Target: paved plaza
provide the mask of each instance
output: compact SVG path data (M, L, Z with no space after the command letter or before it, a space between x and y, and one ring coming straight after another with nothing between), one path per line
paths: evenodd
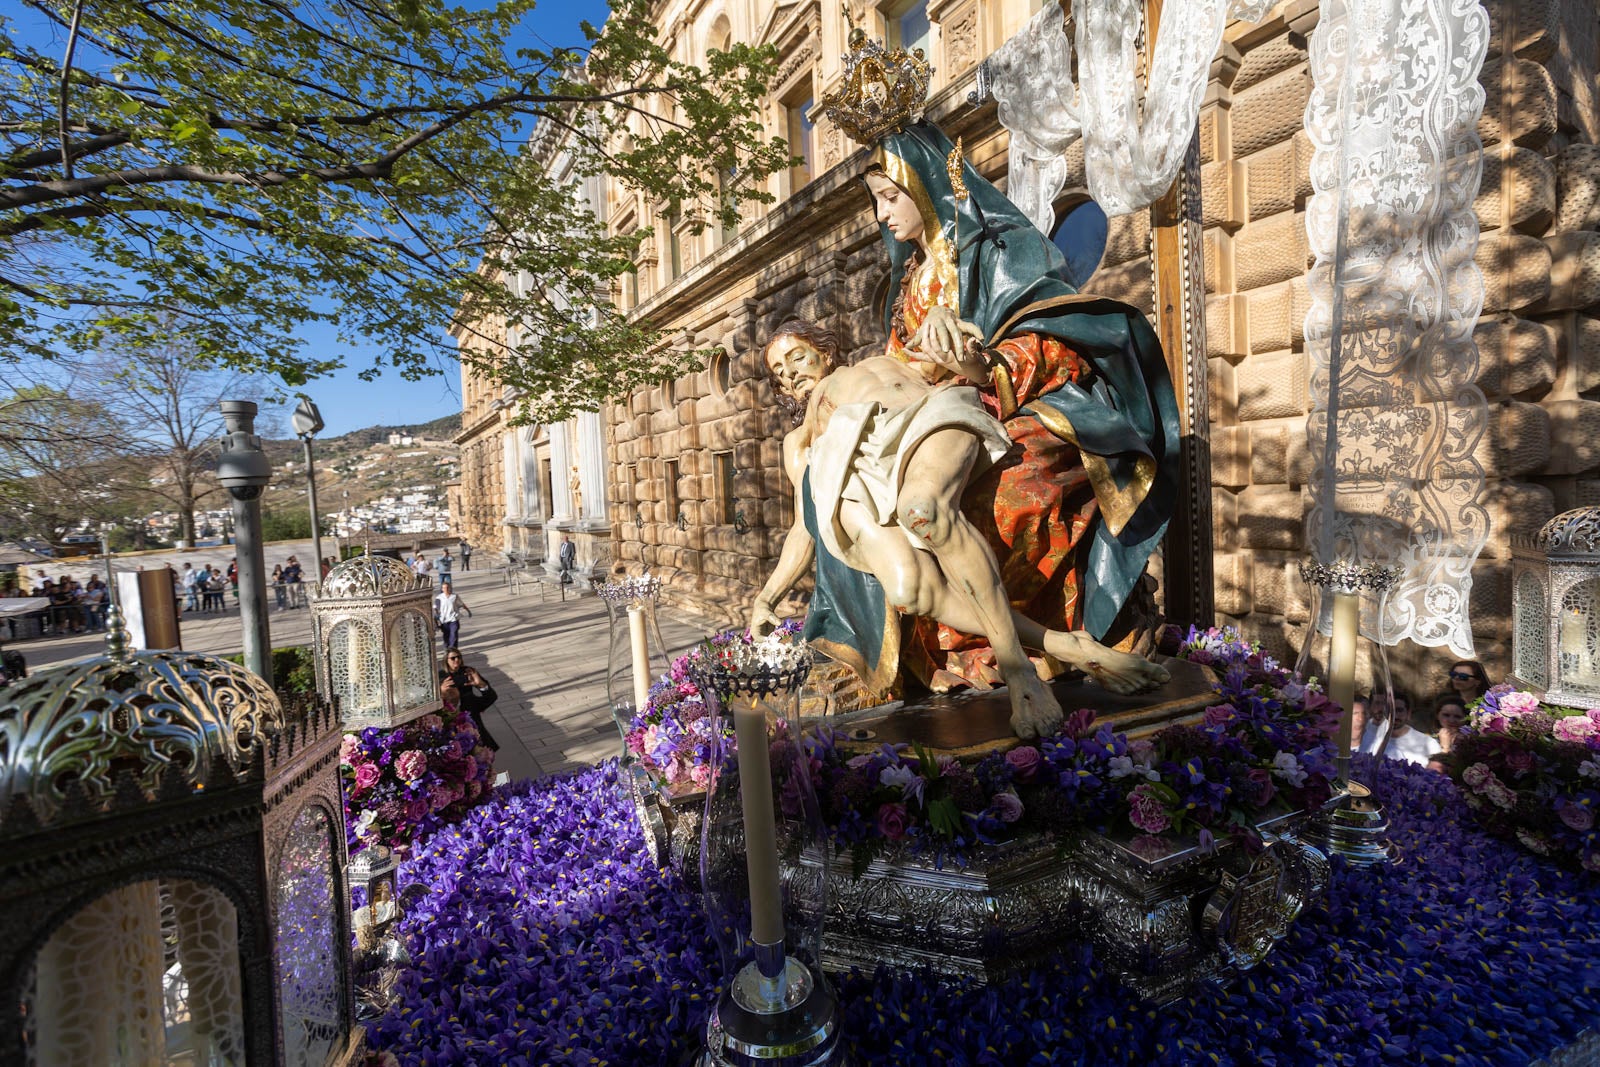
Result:
M485 723L501 746L495 765L514 779L536 777L594 763L620 751L620 740L608 707L606 692L608 625L604 603L595 597L561 599L556 587L548 587L543 597L533 582L514 595L497 571L456 572L455 588L474 613L463 621L459 642L469 665L477 668L497 691L497 703L485 713ZM242 647L239 615L230 594L226 615L185 614L181 624L185 650L221 654L238 653ZM103 633L38 639L6 644L27 657L30 672L100 653L104 645ZM310 613L306 608L270 611L271 638L275 647L310 644ZM711 631L708 623L673 617L663 610L659 622L670 656L681 654ZM627 646L624 627L620 684L624 695L631 693L631 678L626 669ZM661 671L667 662L657 654L653 667ZM303 561L310 557L308 546L298 553ZM269 548L269 567L277 554Z

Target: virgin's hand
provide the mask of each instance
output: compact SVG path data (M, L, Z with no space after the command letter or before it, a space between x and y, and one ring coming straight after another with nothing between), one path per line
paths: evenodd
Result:
M932 359L959 372L965 373L965 355L969 338L983 340L982 332L975 324L961 320L954 311L941 305L935 305L929 309L923 321L906 345L913 350L921 350Z
M770 605L757 601L752 608L749 625L749 631L752 637L757 638L765 636L781 625L781 620L777 618Z

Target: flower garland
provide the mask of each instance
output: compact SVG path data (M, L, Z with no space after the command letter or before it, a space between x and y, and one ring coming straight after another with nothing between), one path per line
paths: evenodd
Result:
M1600 899L1581 876L1554 867L1479 830L1446 777L1394 761L1359 761L1362 776L1383 798L1403 864L1356 872L1336 862L1327 908L1308 909L1264 963L1225 987L1203 982L1164 1008L1141 1003L1083 946L1071 947L1037 967L991 985L942 981L923 972L882 969L836 976L843 1050L854 1064L1275 1064L1279 1067L1452 1063L1465 1067L1528 1064L1571 1044L1600 1012L1594 961L1600 958ZM422 835L405 861L400 878L426 889L400 923L413 964L399 975L396 1006L368 1026L368 1040L387 1064L531 1067L548 1064L671 1064L685 1062L704 1038L706 1018L723 977L697 889L649 860L612 763L567 776L515 783L453 825Z
M697 656L715 655L736 645L754 643L746 630L729 630L720 633L673 661L669 672L653 684L645 707L634 716L625 739L628 752L669 797L705 789L710 781L716 727L700 689L691 677L689 666ZM803 626L797 619L784 622L774 633L781 640L797 640ZM735 750L731 728L723 731L729 754Z
M441 710L393 728L370 727L344 737L340 750L347 837L352 855L369 844L383 844L403 853L422 828L437 822L452 823L490 795L494 753L482 744L470 716L448 702Z
M1541 704L1537 695L1503 684L1492 688L1470 708L1469 721L1451 753L1448 768L1480 823L1493 834L1516 840L1537 854L1600 875L1600 834L1595 818L1600 809L1600 709L1584 710Z
M1163 634L1164 649L1219 669L1218 703L1206 709L1202 726L1168 726L1148 739L1132 740L1097 721L1091 708L1074 711L1054 735L983 758L973 766L905 744L850 756L840 737L824 727L805 741L823 814L836 844L850 850L858 873L882 850L900 844L963 864L970 848L1001 843L1022 830L1067 833L1082 829L1170 836L1196 835L1202 847L1211 847L1219 833L1258 843L1257 823L1277 813L1318 807L1330 797L1334 772L1332 736L1339 711L1316 686L1297 683L1277 663L1231 629L1191 630Z

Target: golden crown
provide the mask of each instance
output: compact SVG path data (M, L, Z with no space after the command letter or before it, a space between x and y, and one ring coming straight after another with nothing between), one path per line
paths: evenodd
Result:
M844 58L844 84L839 91L827 94L822 101L824 112L831 121L857 142L868 146L884 135L901 130L922 118L932 69L919 48L909 53L902 49L887 49L881 42L868 40L864 31L858 28L851 31L849 42L851 50Z

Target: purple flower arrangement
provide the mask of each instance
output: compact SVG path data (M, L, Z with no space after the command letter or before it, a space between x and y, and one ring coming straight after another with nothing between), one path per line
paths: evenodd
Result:
M1537 696L1505 684L1491 688L1471 709L1468 723L1453 749L1449 763L1451 776L1460 784L1467 804L1488 831L1517 841L1535 853L1594 874L1600 873L1600 834L1595 818L1600 809L1600 710L1583 710L1541 704Z
M730 630L717 634L692 651L674 660L668 673L653 683L646 706L634 716L626 737L626 748L669 798L706 789L710 780L716 723L699 689L690 676L689 666L696 656L715 655L737 644L751 644L752 639L746 630ZM783 640L797 640L803 623L791 619L774 631ZM723 730L728 752L733 752L732 728Z
M1196 836L1205 845L1226 834L1257 842L1256 824L1275 814L1318 807L1332 795L1334 729L1338 710L1318 689L1295 683L1287 672L1232 630L1193 630L1167 637L1171 650L1219 670L1218 703L1208 708L1200 726L1169 726L1148 739L1131 740L1096 721L1093 709L1079 709L1052 736L985 757L974 765L902 745L853 754L826 728L806 740L819 800L836 845L851 849L858 870L887 847L901 845L961 863L970 848L1004 842L1021 830L1067 833L1083 829L1141 835Z
M442 710L393 728L370 727L344 737L340 751L347 836L352 855L369 844L383 844L403 853L421 829L436 822L451 823L488 797L493 773L493 751L482 745L471 717L448 703Z
M1139 1002L1082 946L1000 983L984 986L886 969L838 977L842 1041L852 1061L863 1065L1072 1063L1176 1065L1453 1063L1463 1067L1528 1064L1570 1043L1600 1012L1600 899L1587 881L1484 833L1473 822L1456 787L1446 777L1388 760L1362 774L1383 797L1404 864L1354 871L1336 860L1328 906L1306 912L1266 962L1226 987L1199 983L1181 1000L1160 1008ZM428 889L400 924L414 965L400 976L398 1005L367 1029L377 1064L527 1067L549 1064L639 1065L683 1063L704 1037L705 1020L723 977L697 890L649 860L611 763L567 777L514 784L454 824L424 832L403 864L402 879Z

